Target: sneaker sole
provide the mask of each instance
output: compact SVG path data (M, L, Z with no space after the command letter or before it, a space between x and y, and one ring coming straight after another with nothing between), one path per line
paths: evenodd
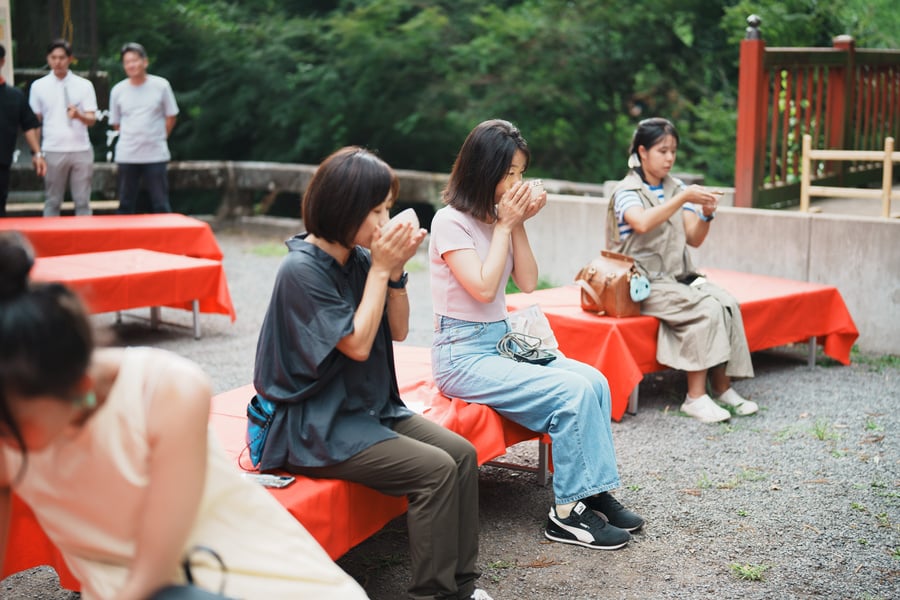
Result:
M603 546L580 541L575 539L556 537L545 530L544 534L547 539L556 542L582 546L590 549L599 550L614 550L619 549L627 545L628 541L623 542L620 544L607 546Z
M702 423L708 423L706 424L723 422L729 420L732 414L725 409L722 409L726 411L727 415L720 417L711 418L697 415L691 413L685 410L683 404L680 410L690 417Z

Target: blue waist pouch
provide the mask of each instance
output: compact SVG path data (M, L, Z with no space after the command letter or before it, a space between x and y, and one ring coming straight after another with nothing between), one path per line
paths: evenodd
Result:
M251 400L247 408L247 446L253 466L258 467L260 463L267 436L275 411L276 404L256 394Z

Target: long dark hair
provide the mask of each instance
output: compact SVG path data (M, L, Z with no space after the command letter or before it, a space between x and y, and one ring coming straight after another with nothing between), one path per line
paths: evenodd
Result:
M498 119L483 121L471 131L464 142L457 156L446 187L442 194L443 202L482 221L491 222L497 218L495 203L495 190L500 181L506 176L516 151L521 151L525 155L527 168L530 161L530 152L526 141L517 128L510 122Z
M26 448L19 427L12 417L8 401L10 395L21 397L51 396L59 398L73 398L73 391L86 372L94 346L94 339L85 308L77 296L65 286L55 283L35 283L30 281L29 274L34 263L33 251L27 241L18 232L0 232L0 420L11 433L24 453Z
M646 183L646 179L641 164L638 149L642 146L648 150L654 146L662 139L667 136L672 136L675 140L677 145L679 141L679 136L674 126L669 120L659 117L654 117L640 121L633 135L629 150L629 165Z

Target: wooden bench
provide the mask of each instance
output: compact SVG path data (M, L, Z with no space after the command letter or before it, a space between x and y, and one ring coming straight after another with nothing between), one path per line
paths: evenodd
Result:
M141 249L130 249L37 258L32 273L34 280L61 282L79 293L91 313L116 312L136 308L151 307L151 321L155 327L159 320L159 307L166 306L193 311L193 336L200 338L199 312L227 314L234 322L235 314L223 269L220 261Z
M332 558L337 558L384 527L389 522L406 511L406 498L388 496L362 485L339 480L300 477L287 488L269 490L319 542ZM501 417L491 408L447 398L438 391L431 377L430 354L427 348L395 345L399 389L404 401L410 408L464 436L476 447L479 464L485 464L506 453L508 448L521 442L537 440L543 461L547 460L548 439ZM6 561L0 570L0 578L44 563L55 568L64 587L75 590L79 587L55 546L50 542L26 505L14 496ZM237 465L240 459L246 465L246 406L255 391L251 384L215 396L211 401L210 425L221 444ZM546 466L526 467L502 463L507 466L540 472Z
M523 294L510 295L507 299L508 309L516 310L538 303L546 315L559 342L560 350L570 357L594 366L607 376L612 394L612 416L617 422L627 412L637 413L638 386L644 375L668 368L657 362L656 355L659 321L653 317L643 316L628 318L601 317L581 310L579 287L571 285ZM750 352L812 340L812 359L814 363L816 342L824 345L824 353L844 364L849 364L852 345L858 336L858 332L838 290L832 286L732 271L707 269L703 273L713 282L727 290L739 301Z

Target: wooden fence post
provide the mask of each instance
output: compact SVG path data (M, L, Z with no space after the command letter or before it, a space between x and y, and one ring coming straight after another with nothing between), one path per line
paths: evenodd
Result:
M810 189L811 179L811 143L812 137L808 134L804 134L802 140L802 155L801 178L800 212L809 212Z
M766 116L767 86L763 62L766 43L761 39L759 28L761 21L757 15L750 15L747 20L746 38L741 42L739 68L738 111L736 139L735 170L735 206L750 207L755 205L763 167Z
M885 154L883 166L882 197L882 216L885 218L890 218L891 212L891 202L893 179L892 175L894 144L894 138L886 137L884 145L884 150Z

